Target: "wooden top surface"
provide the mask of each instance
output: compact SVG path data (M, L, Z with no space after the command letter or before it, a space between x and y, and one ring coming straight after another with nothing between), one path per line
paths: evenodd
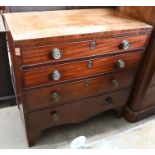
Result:
M85 34L89 34L97 32L117 31L121 30L136 29L151 27L150 26L142 22L136 20L129 17L125 17L121 15L116 11L111 9L81 9L79 10L69 10L53 11L37 12L15 13L8 13L4 14L5 19L9 29L11 32L14 41L29 40L44 38L48 38L60 36L77 35Z
M0 16L0 32L5 32L5 29L3 20L1 14Z

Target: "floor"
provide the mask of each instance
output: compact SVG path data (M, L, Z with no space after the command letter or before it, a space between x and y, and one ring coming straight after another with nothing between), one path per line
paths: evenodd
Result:
M149 146L155 146L155 138L152 136L155 135L153 131L155 127L155 115L152 116L137 123L129 123L123 118L119 119L114 116L116 115L112 112L107 112L93 118L85 122L77 124L72 125L68 125L57 127L52 128L45 131L38 140L35 146L30 148L45 149L55 149L70 148L70 144L72 140L79 136L86 136L87 138L85 148L140 148L140 146L144 148L148 148L148 143L141 145L136 146L137 143L134 138L133 129L137 135L137 129L143 125L146 128L144 129L145 133L153 134L149 136L154 138L154 140L148 139L148 142L153 141ZM7 149L16 148L16 149L23 148L28 148L26 138L25 132L20 116L17 106L11 106L13 107L8 107L0 109L0 148L9 148ZM139 141L146 141L146 137L141 137L143 131L141 130L139 137ZM154 128L147 125L150 123L154 122ZM151 129L152 132L148 132L148 128ZM128 141L126 139L128 134L132 136L128 136ZM131 144L135 141L135 145L131 145ZM127 142L131 141L129 146Z
M110 149L112 148L115 149L135 149L155 149L155 120L153 119L143 124L139 125L138 126L125 131L115 135L108 137L107 137L96 142L90 145L92 146L89 147L97 149L103 148Z

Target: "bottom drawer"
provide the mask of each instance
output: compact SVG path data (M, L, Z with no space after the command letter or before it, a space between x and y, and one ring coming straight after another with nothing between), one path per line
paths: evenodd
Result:
M134 80L135 74L136 73L134 70L128 71L114 73L97 77L78 81L76 82L72 82L64 84L53 86L51 88L51 86L44 88L32 90L25 93L25 98L27 110L33 112L31 111L46 109L44 108L59 106L63 104L76 102L85 98L86 98L99 95L106 93L123 89L125 89L131 86ZM112 82L116 80L116 85ZM54 97L54 94L56 94L56 97Z
M88 98L87 99L72 103L73 104L67 104L55 107L56 108L50 108L45 110L29 113L28 114L28 121L30 129L31 130L40 130L45 129L49 127L65 124L69 124L78 122L83 121L100 113L106 111L110 109L113 109L122 105L126 104L126 102L127 102L130 90L128 89L124 90L123 90L109 94L97 96L96 97Z

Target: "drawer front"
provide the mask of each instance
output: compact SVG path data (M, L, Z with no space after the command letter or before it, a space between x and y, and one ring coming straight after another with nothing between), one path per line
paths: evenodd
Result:
M97 78L91 78L84 80L83 80L76 82L68 83L56 86L39 89L37 90L27 91L25 95L26 100L27 104L26 104L29 111L37 110L53 106L57 106L61 104L69 103L70 102L74 102L78 100L84 99L84 98L98 95L116 90L117 90L129 87L132 85L136 71L125 71L125 72L115 73L109 75L96 77Z
M45 67L34 69L29 70L25 70L23 73L24 85L26 87L31 87L46 84L55 84L66 81L71 80L73 80L86 77L100 74L105 73L114 72L133 68L137 67L142 58L143 54L143 52L132 52L132 53L116 55L114 56L101 58L75 62L58 65L53 65L49 67Z
M140 48L144 48L145 44L147 40L147 35L141 35L139 36L126 37L118 38L104 39L100 39L92 41L86 41L74 43L70 43L61 45L57 45L42 47L27 49L22 49L22 57L23 63L24 65L28 65L44 63L49 63L66 60L80 58L91 56L99 55L109 53L116 53L128 50L136 49ZM124 49L124 46L122 46L126 44L122 41L126 41L129 42L129 47L126 49Z
M59 125L66 124L74 123L86 120L89 118L94 116L107 110L113 109L114 108L119 107L126 104L130 91L128 90L123 90L117 92L105 95L103 95L87 99L77 102L71 104L67 104L53 108L47 109L46 110L29 113L28 114L28 121L30 129L34 130L39 129L44 129L50 127Z

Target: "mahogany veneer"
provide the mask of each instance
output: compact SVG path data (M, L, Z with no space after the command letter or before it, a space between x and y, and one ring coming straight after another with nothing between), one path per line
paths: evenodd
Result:
M144 23L120 14L119 12L109 9L83 9L81 10L71 10L63 11L20 13L4 14L8 30L9 46L11 50L14 74L14 80L16 88L18 101L21 113L24 117L29 145L32 146L42 131L47 128L54 126L65 124L81 122L107 110L115 109L119 117L123 108L128 100L137 72L142 61L145 49L152 30L152 27Z
M134 77L136 73L136 70L132 70L130 71L122 72L121 74L119 73L114 73L107 75L101 75L96 77L84 79L79 81L62 84L54 86L53 87L49 86L45 88L37 89L28 91L24 94L27 101L27 108L29 111L33 111L37 109L47 108L52 106L56 106L58 105L83 99L84 98L98 95L111 92L119 89L123 89L127 88L131 86L134 80ZM53 92L54 93L57 92L61 95L59 95L59 100L55 100L52 96ZM115 80L114 79L118 81L117 85L111 81Z
M52 63L61 61L66 60L77 59L85 57L94 56L113 53L117 53L121 52L123 53L127 50L122 49L119 47L123 39L124 40L128 40L130 43L130 50L136 50L134 49L144 48L145 44L147 40L147 35L138 35L140 36L122 37L106 39L97 39L95 40L97 45L95 49L93 50L90 49L90 46L93 40L88 41L84 41L72 43L62 44L58 44L51 46L42 47L28 48L22 50L22 58L23 64L27 66L29 65L33 65L43 63ZM55 60L51 55L51 51L55 48L59 48L62 52L62 58L59 60ZM112 42L112 46L111 44Z
M97 59L90 59L83 61L75 61L73 62L56 65L52 65L48 67L41 67L24 71L23 74L23 80L25 88L34 86L38 86L44 84L54 84L59 83L63 81L73 80L74 79L78 79L82 77L84 78L84 77L96 75L104 73L114 72L124 70L133 68L138 66L139 63L142 58L143 53L141 52L132 52L132 53L112 56L110 57L105 57ZM51 74L56 70L58 70L59 71L61 75L61 79L57 81L52 79ZM121 68L118 68L116 65L118 59L124 60L126 64L125 67ZM90 68L89 66L90 64Z

